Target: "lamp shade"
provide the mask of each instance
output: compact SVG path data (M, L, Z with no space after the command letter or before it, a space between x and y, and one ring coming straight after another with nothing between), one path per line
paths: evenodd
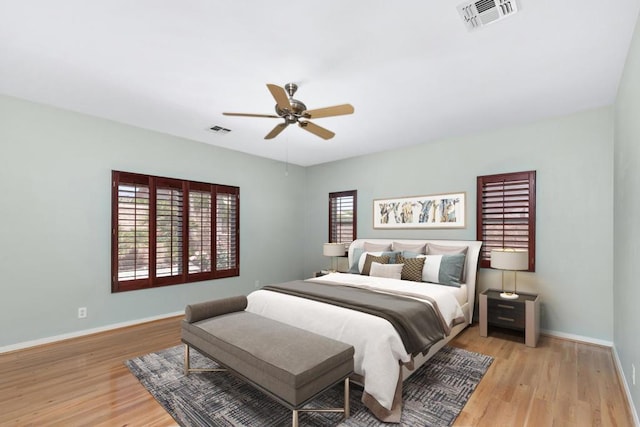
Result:
M500 249L493 249L491 252L491 268L497 269L514 271L521 270L528 270L529 266L528 257L528 250L522 249L516 249L502 248Z
M342 243L324 243L323 246L323 255L326 256L343 256L345 253L345 245Z

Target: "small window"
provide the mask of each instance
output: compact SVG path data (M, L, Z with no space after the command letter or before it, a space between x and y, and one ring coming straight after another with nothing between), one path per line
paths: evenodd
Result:
M535 271L535 224L536 192L535 188L536 172L532 171L482 176L477 178L477 239L483 242L482 250L480 256L480 267L490 268L490 254L493 249L502 248L513 248L528 249L529 255L529 271Z
M329 193L329 243L345 243L345 249L357 238L357 190Z
M112 292L117 292L191 282L239 275L239 188L117 171L112 171Z

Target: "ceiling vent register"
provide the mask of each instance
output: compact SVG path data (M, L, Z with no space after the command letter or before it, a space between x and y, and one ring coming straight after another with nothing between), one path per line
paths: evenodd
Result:
M518 11L518 6L516 0L477 0L479 1L466 2L457 6L457 8L465 24L469 30L474 30L511 16Z

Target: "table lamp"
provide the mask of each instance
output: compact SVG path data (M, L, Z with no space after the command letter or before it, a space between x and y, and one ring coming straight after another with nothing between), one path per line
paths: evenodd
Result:
M502 292L499 296L506 299L514 299L518 298L517 289L517 271L528 270L529 266L528 257L528 250L524 249L500 248L502 249L493 249L491 252L491 268L502 270ZM513 292L509 291L505 291L504 284L504 271L514 271L514 288Z
M342 243L323 243L323 255L332 257L332 262L330 271L334 272L338 269L333 269L334 259L335 261L337 256L344 256L345 252L345 245Z

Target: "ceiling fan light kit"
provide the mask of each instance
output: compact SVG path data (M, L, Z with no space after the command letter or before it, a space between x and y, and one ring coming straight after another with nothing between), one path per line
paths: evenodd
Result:
M234 113L224 112L223 115L232 116L270 118L280 118L285 120L273 128L265 137L265 139L273 139L283 131L288 125L297 123L299 127L325 140L330 139L336 134L308 120L319 118L350 114L354 113L354 107L349 104L344 104L312 110L307 110L306 105L302 102L293 98L293 97L299 87L294 83L287 83L284 88L273 84L267 84L268 89L272 95L276 102L275 109L276 115L241 113Z

